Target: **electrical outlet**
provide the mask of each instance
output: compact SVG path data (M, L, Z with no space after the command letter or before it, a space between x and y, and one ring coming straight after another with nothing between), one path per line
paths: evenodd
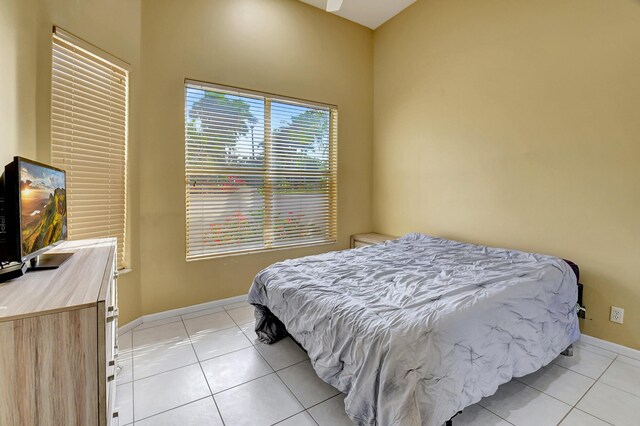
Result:
M619 307L611 306L610 321L613 322L621 324L623 323L624 311L624 309Z

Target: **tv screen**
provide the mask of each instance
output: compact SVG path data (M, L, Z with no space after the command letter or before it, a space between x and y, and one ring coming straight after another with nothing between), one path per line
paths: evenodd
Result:
M42 164L19 158L18 168L19 174L19 192L21 245L22 257L24 259L45 248L67 238L66 176L64 171Z

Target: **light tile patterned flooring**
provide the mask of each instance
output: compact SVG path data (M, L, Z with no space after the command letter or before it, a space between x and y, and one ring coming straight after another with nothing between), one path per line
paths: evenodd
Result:
M329 426L352 425L344 412L344 396L316 376L304 351L288 338L271 346L259 343L253 330L253 308L243 302L144 324L120 336L119 375L117 381L117 406L120 416L120 425L227 425L280 425L299 426L312 425ZM579 342L572 357L561 357L537 372L502 385L495 394L466 409L454 419L454 426L535 425L640 425L640 361Z

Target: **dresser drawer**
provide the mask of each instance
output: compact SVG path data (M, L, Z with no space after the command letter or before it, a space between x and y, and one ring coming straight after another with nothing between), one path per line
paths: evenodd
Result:
M105 320L105 340L106 360L109 362L113 361L115 366L115 360L117 357L117 340L118 318L119 312L117 302L117 286L116 281L117 275L114 275L114 279L112 281L108 290L108 296L106 301Z
M115 397L116 395L116 383L117 382L113 381L107 384L107 413L113 413L109 415L111 415L110 421L106 422L112 426L117 426L119 423L119 417L115 411L116 405L115 407L116 401Z
M115 390L117 374L118 340L117 329L118 331L118 316L119 312L117 302L117 280L118 274L114 268L113 278L110 283L107 293L105 317L105 349L106 371L106 384L107 388L106 397L107 415L110 416L115 407Z
M113 424L113 412L115 409L115 403L117 368L118 346L118 323L117 284L118 273L115 268L115 263L112 263L107 273L108 279L105 280L105 285L102 290L104 297L104 302L100 303L99 316L99 328L102 330L98 347L99 356L100 407L101 405L99 424L107 426Z

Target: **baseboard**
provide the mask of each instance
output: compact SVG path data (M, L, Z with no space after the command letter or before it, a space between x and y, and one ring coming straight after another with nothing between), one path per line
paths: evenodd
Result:
M143 319L144 318L140 317L118 328L118 334L121 335L125 333L142 324L143 323Z
M243 302L247 300L247 294L234 297L218 300L176 309L145 315L119 328L117 333L120 335L125 333L141 324L172 317L174 316L187 314L198 311L217 307L229 304Z
M588 344L607 350L635 359L640 360L640 350L635 349L594 337L588 335L582 334L579 340L584 343Z

